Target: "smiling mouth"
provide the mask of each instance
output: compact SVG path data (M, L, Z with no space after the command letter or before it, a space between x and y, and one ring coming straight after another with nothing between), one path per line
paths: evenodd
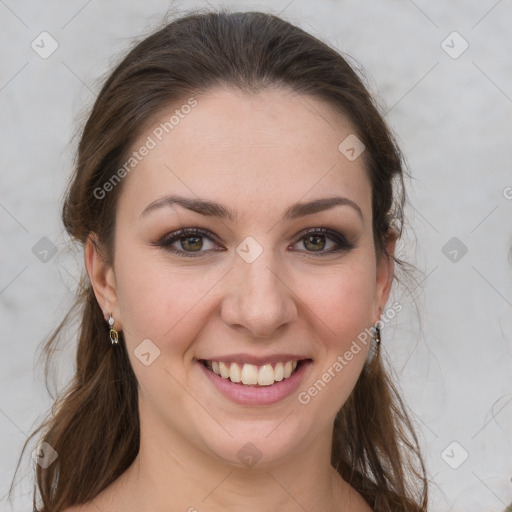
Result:
M230 362L199 360L204 366L218 376L234 383L246 386L258 387L263 386L270 386L277 382L285 380L297 372L303 363L311 359L305 360L293 360L261 365L245 364L241 365L235 362L229 363Z

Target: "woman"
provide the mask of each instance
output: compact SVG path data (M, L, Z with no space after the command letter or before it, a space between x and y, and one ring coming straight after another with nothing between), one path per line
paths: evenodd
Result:
M37 509L44 512L79 511L249 510L427 511L427 481L418 443L404 407L379 357L380 327L402 307L387 304L394 275L394 247L401 233L403 197L403 172L400 152L360 79L338 52L283 19L263 13L230 13L222 11L182 16L138 44L113 71L99 94L80 140L75 172L62 211L68 233L85 247L86 278L77 301L81 317L75 378L43 426L37 457ZM49 354L64 322L45 347Z

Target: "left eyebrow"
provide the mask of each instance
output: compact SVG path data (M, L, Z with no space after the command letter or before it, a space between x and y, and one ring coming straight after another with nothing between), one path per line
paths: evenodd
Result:
M335 197L325 198L309 201L311 202L296 203L292 205L285 211L283 216L284 220L295 219L304 216L331 209L337 206L351 206L358 214L362 221L363 219L363 214L361 209L355 202L348 198L339 196L333 196Z
M211 216L226 219L235 222L238 218L238 212L235 210L231 210L216 202L199 199L189 198L176 195L171 195L159 199L149 204L141 213L141 217L158 208L171 206L177 204L185 208L205 216ZM362 220L364 220L362 210L355 202L348 198L340 196L333 196L335 197L323 198L314 200L307 202L302 202L294 203L285 210L282 216L284 220L291 220L323 211L331 209L337 206L349 206L354 209Z

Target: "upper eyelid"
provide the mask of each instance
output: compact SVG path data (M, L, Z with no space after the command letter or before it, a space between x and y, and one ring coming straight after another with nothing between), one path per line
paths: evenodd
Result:
M176 237L178 239L182 237L192 236L194 235L203 236L217 242L218 237L215 235L208 229L202 228L188 227L186 228L181 228L168 233L159 239L162 240L168 239ZM308 228L300 231L293 237L295 238L304 236L310 233L314 233L318 232L327 236L332 235L338 235L344 238L347 238L345 234L334 229L321 226L316 226L318 227Z
M165 235L158 240L155 244L169 243L165 245L170 245L175 243L181 239L196 235L197 236L204 237L217 244L220 244L216 236L209 230L204 228L191 227L187 227L176 230ZM352 247L353 243L345 234L334 229L321 226L304 229L294 236L295 241L294 244L300 241L309 234L314 234L318 233L324 236L340 246L340 247L344 245ZM337 237L342 238L341 243L335 239Z

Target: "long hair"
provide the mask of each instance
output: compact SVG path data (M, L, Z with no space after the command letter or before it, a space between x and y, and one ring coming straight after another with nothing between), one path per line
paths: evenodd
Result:
M340 114L348 117L366 148L363 157L372 190L372 222L376 254L385 253L386 238L392 219L402 235L404 196L403 185L403 158L392 135L363 82L340 52L294 25L274 15L257 12L234 13L222 10L189 13L170 22L132 48L105 81L84 127L79 143L73 173L62 210L63 223L71 238L83 245L92 233L108 262L112 259L116 207L122 184L117 185L104 197L96 192L122 168L138 135L165 108L219 85L248 92L274 87L285 87L323 101ZM108 342L106 324L86 275L78 291L75 306L43 346L48 362L73 312L80 319L74 378L55 403L50 414L28 440L40 432L39 441L48 443L58 454L57 460L46 469L37 464L34 494L34 512L58 512L93 499L128 468L138 454L140 433L137 382L129 361L123 336L119 340L121 350L113 352ZM364 367L350 396L337 415L334 426L331 462L342 477L358 491L376 512L418 512L427 510L427 478L417 439L405 407L379 356Z

